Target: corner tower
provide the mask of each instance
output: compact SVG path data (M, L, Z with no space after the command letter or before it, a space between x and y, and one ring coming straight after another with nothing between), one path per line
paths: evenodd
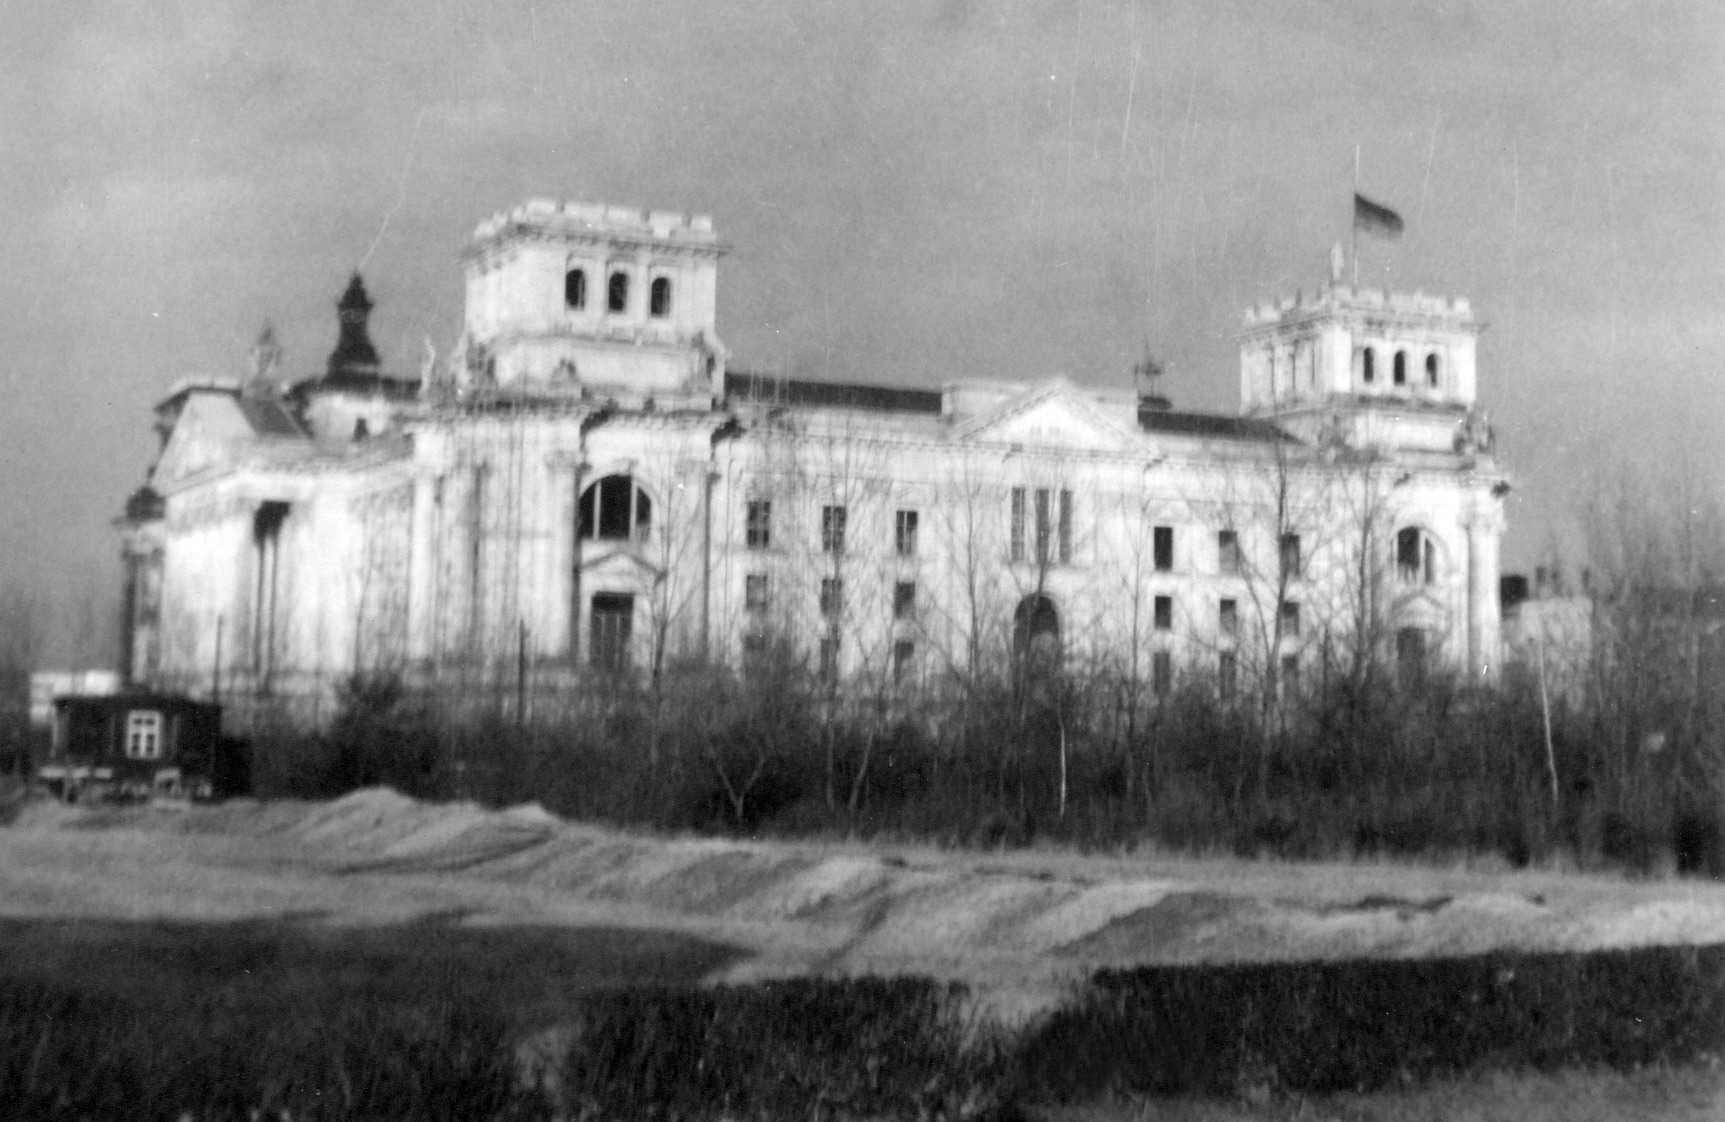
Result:
M1247 313L1240 338L1242 412L1272 420L1309 441L1451 452L1476 403L1475 343L1480 328L1466 299L1360 289L1335 283L1330 288L1254 308Z
M699 399L709 402L722 382L724 350L715 333L717 263L721 250L708 217L587 204L534 200L481 222L463 259L466 279L464 334L457 378L531 395L606 398L626 407Z

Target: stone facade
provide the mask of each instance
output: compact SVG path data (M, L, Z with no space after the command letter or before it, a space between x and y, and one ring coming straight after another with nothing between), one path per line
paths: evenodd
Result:
M1331 287L1249 312L1241 334L1241 415L1190 414L1169 408L1147 363L1134 390L969 382L925 390L784 380L729 371L714 319L719 246L708 218L533 201L481 223L466 255L465 329L453 354L404 379L383 373L364 335L365 294L357 276L342 301L342 340L323 375L282 387L264 340L247 380L182 383L157 410L163 452L124 518L133 679L228 700L293 699L318 707L354 672L477 685L531 676L575 688L592 673L650 672L677 658L704 657L741 665L761 645L787 645L835 680L891 690L938 686L952 670L1035 648L1128 668L1153 691L1194 673L1224 689L1294 688L1366 647L1409 668L1449 667L1480 681L1499 671L1498 558L1506 484L1476 402L1475 323L1466 302Z

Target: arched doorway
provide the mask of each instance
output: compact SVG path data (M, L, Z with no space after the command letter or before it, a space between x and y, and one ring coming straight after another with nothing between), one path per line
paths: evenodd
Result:
M1054 664L1059 662L1061 655L1060 621L1054 603L1045 595L1035 593L1025 597L1016 608L1014 619L1014 651L1021 658L1027 657L1038 663Z

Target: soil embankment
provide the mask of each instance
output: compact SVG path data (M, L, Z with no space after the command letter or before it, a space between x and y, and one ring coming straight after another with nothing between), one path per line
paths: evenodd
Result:
M1725 941L1725 885L1686 880L1630 881L1604 876L1360 864L1289 864L1223 860L1093 857L1047 852L957 853L915 848L646 837L560 820L533 806L492 812L469 804L426 805L386 790L371 788L328 803L238 802L180 812L84 809L32 803L0 835L0 916L43 918L222 920L295 918L315 924L374 925L430 918L463 925L615 926L695 935L745 949L748 957L719 971L717 981L816 974L916 973L967 982L1000 1015L1043 1009L1094 968L1137 964L1452 955L1502 948L1557 950Z

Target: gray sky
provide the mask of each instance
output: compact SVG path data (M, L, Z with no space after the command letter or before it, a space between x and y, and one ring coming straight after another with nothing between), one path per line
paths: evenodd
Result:
M109 523L155 452L148 407L181 375L240 373L259 326L273 319L295 375L319 370L337 336L333 302L366 252L375 341L391 367L415 370L426 334L446 353L460 325L459 251L480 217L533 196L710 212L733 251L721 265L720 330L739 368L921 384L962 377L1046 378L1118 385L1145 344L1171 365L1170 390L1178 406L1233 411L1238 401L1233 335L1249 302L1317 284L1349 222L1355 144L1362 150L1362 189L1407 219L1402 242L1363 244L1361 281L1470 296L1489 327L1481 342L1481 389L1518 485L1506 564L1529 567L1563 540L1582 481L1602 463L1683 453L1714 481L1725 480L1725 8L1713 0L1449 3L1060 0L532 2L9 3L0 74L0 336L5 408L0 410L0 577L38 581L73 602L114 596L116 542Z

